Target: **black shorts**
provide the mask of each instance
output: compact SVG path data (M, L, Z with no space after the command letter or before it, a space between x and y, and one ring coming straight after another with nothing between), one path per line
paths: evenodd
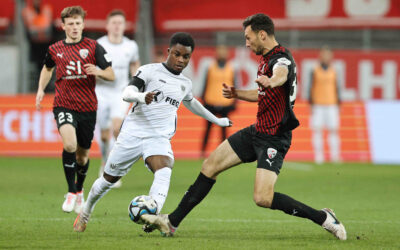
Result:
M242 162L252 162L257 160L257 168L264 168L273 171L277 174L279 174L286 154L290 148L292 135L291 131L285 133L281 135L267 135L256 131L254 125L250 126L238 131L227 139L229 143Z
M90 149L94 134L95 127L96 121L96 112L79 112L65 108L61 107L55 107L53 110L55 120L56 120L58 130L63 124L70 124L75 127L76 130L77 142L79 146L85 149Z

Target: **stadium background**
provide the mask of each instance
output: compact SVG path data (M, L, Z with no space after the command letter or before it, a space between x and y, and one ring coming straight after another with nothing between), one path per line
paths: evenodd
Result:
M318 56L318 50L323 45L328 45L334 49L335 55L334 63L339 73L342 101L340 134L343 161L386 163L400 163L400 154L396 151L400 135L396 132L400 124L400 72L398 67L400 63L400 0L297 0L273 1L253 0L250 5L246 0L194 1L172 0L120 0L115 2L103 0L60 0L56 1L42 0L52 5L55 30L54 40L62 39L64 33L60 29L60 12L65 6L79 4L88 12L84 35L95 39L104 34L105 18L109 11L116 8L123 9L127 15L128 22L126 35L139 43L142 64L151 62L155 50L166 50L169 36L175 31L182 30L190 32L194 35L197 46L190 64L184 72L193 79L195 95L200 95L207 65L213 57L215 44L222 43L229 45L231 60L240 73L239 88L253 88L256 72L257 58L245 48L241 26L242 18L257 12L263 12L275 19L278 41L291 49L298 66L298 92L295 110L301 122L301 127L295 130L293 145L287 158L296 161L312 161L313 153L309 124L310 108L307 101L309 73ZM21 17L21 11L25 1L3 0L0 12L0 52L2 59L0 63L0 156L58 156L62 146L51 111L52 96L50 84L45 102L45 109L41 112L34 111L34 100L38 79L38 73L29 60L29 43ZM204 122L183 108L179 109L178 131L172 142L176 158L199 158ZM229 129L229 134L255 121L256 105L239 101L238 109L231 115L235 125ZM220 141L218 132L213 129L208 152L216 147ZM92 156L99 157L98 147L96 142L92 151Z
M185 72L194 81L194 93L199 96L203 83L205 67L214 55L216 43L225 43L230 46L231 58L240 72L242 88L252 88L258 59L245 48L241 21L249 15L258 12L263 12L273 17L276 24L278 41L292 50L298 67L298 94L295 108L302 125L295 130L293 144L275 188L316 208L331 207L346 227L349 240L339 241L311 222L276 211L261 209L252 202L254 183L255 163L243 164L220 175L216 184L205 200L187 216L173 239L161 238L158 233L145 234L139 225L131 222L127 214L128 203L135 196L147 193L154 177L143 165L143 161L138 161L123 181L122 188L112 191L98 203L85 233L79 235L71 229L77 214L61 212L66 187L60 157L62 147L51 110L53 84L47 90L44 110L40 113L33 109L39 74L29 58L30 45L21 16L25 0L1 0L0 15L0 176L0 249L259 249L400 249L400 200L400 155L398 150L400 119L400 0L134 0L42 0L52 5L55 30L53 40L63 39L64 34L60 29L59 12L66 6L80 4L88 11L84 35L96 39L105 34L104 26L107 13L115 8L123 9L128 15L128 29L125 35L138 41L142 64L153 61L154 52L166 49L170 35L177 30L184 30L193 34L197 45L191 62ZM307 102L309 70L315 62L321 45L329 45L335 52L335 66L339 73L342 90L341 129L343 163L318 165L312 161L311 132L309 126L310 107ZM176 156L169 194L162 212L172 212L201 169L202 160L197 160L205 122L182 107L179 111L178 131L172 142ZM255 121L256 104L242 102L232 116L235 125L229 129L229 134ZM85 184L86 195L97 176L101 159L96 142L91 153L91 163ZM209 151L217 145L219 133L214 130Z

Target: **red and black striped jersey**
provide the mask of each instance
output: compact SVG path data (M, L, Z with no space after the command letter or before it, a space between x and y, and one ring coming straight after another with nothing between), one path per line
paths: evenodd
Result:
M272 76L274 66L280 65L284 65L288 67L288 71L287 81L281 86L273 88L265 88L261 86L258 87L258 108L256 125L255 127L258 132L270 135L277 135L292 130L297 127L299 123L293 112L293 108L296 96L297 83L296 82L296 64L290 52L284 47L277 45L266 54L261 57L258 69L257 76L265 75L270 78Z
M97 110L97 100L95 92L95 86L96 80L94 75L87 75L84 68L84 64L91 64L96 65L103 69L111 66L111 61L108 57L106 52L103 47L94 40L85 37L76 43L67 43L63 40L57 42L49 46L44 62L47 68L52 68L56 66L55 96L53 104L54 107L64 107L79 112L92 112Z

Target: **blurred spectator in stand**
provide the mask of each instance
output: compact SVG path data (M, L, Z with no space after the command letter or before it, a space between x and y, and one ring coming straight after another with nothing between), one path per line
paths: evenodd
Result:
M207 71L202 98L204 105L210 112L219 117L228 117L229 113L235 110L235 98L227 99L222 96L222 82L230 86L235 86L235 72L233 66L228 61L229 53L228 48L224 45L218 45L216 48L216 58L210 65ZM206 128L202 145L202 157L206 157L206 149L210 132L212 126L212 122L206 121ZM227 136L227 132L225 127L221 127L222 131L221 137L221 141L225 140Z
M23 18L27 31L30 44L30 60L34 63L36 67L34 71L35 73L39 74L42 68L43 64L43 54L45 54L52 40L53 27L52 22L53 10L49 3L44 3L40 0L26 0L26 5L22 13ZM35 77L36 80L39 77Z
M312 108L311 127L313 131L313 143L316 163L321 164L325 161L324 152L323 129L327 129L329 133L328 137L330 152L330 158L332 162L340 162L340 141L338 133L339 125L339 114L340 94L337 79L337 73L332 65L333 53L329 47L324 46L320 51L319 61L312 72L310 88L310 103Z

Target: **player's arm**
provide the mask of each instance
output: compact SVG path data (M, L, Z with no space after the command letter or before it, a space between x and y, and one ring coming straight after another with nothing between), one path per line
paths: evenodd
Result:
M84 66L85 70L88 75L95 75L93 76L99 77L107 81L114 81L115 79L114 71L113 70L111 66L108 67L104 69L97 68L95 65L91 64L85 64Z
M183 100L183 105L187 108L193 113L197 115L202 117L207 120L222 127L225 127L232 126L232 122L227 118L219 118L214 115L203 106L196 98L192 98L191 100Z
M41 106L40 104L43 99L44 95L45 95L44 91L50 80L52 76L53 70L54 72L54 67L49 68L45 65L44 65L41 71L39 81L37 93L36 98L36 109L39 110L40 110Z
M139 89L144 89L145 83L142 79L136 76L135 75L127 87L126 86L122 94L122 96L123 100L127 102L136 102L150 104L153 100L156 93L152 92L140 92Z
M86 74L91 75L93 75L101 78L107 81L114 81L115 77L114 72L111 66L112 66L111 59L103 47L98 43L96 44L95 53L96 65L90 64L85 64L84 67ZM97 65L98 67L95 66Z
M272 77L270 78L264 75L263 75L256 79L256 83L266 88L273 88L281 86L287 81L287 79L289 71L287 66L285 65L277 65L279 66L274 66L273 71Z
M234 98L237 99L244 100L250 102L257 102L258 100L258 91L257 89L253 90L237 90L235 87L229 86L224 83L223 84L223 90L222 88L223 93L222 93L225 98L230 99Z

